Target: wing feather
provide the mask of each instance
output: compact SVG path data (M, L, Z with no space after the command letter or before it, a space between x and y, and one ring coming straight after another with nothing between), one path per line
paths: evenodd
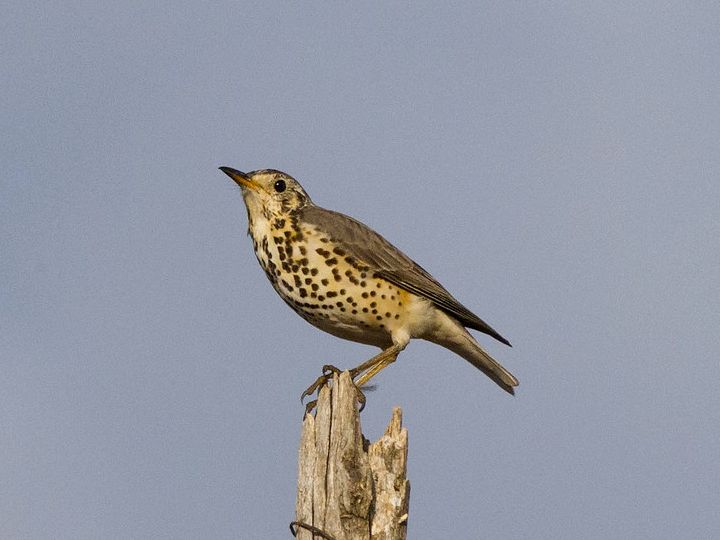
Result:
M423 268L373 230L360 222L348 216L313 205L308 205L302 209L302 221L312 224L346 247L350 255L369 266L373 272L397 286L428 299L439 308L454 317L465 326L487 334L510 346L510 343L491 327L459 302L436 280Z

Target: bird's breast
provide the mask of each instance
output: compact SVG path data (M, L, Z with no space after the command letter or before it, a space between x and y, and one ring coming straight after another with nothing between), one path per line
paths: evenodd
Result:
M377 276L363 261L357 259L343 246L334 241L330 234L286 216L270 219L262 230L251 229L256 256L276 291L291 308L313 325L336 336L355 341L384 347L390 344L392 332L412 325L411 315L414 295Z

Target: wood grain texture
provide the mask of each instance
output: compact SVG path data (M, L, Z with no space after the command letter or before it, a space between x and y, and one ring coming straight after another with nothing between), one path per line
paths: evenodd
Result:
M406 536L410 486L406 476L408 441L407 429L402 428L402 414L400 408L395 408L384 435L372 445L362 434L355 387L347 371L335 376L331 384L320 391L315 415L308 414L304 418L300 440L296 513L296 521L306 524L322 532L325 536L297 526L297 539L304 540L331 538L338 540L404 540Z

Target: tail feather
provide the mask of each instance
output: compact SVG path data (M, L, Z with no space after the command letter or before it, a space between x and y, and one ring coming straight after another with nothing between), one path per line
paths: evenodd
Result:
M518 386L519 382L515 377L498 362L487 353L466 330L464 333L458 336L454 336L453 339L444 341L439 344L451 350L465 359L480 370L504 390L514 396L514 387Z

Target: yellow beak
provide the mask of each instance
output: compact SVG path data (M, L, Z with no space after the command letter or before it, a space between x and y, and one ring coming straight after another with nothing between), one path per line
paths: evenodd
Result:
M232 168L223 166L218 168L226 174L238 184L239 186L248 188L256 191L261 189L261 186L255 182L245 173Z

